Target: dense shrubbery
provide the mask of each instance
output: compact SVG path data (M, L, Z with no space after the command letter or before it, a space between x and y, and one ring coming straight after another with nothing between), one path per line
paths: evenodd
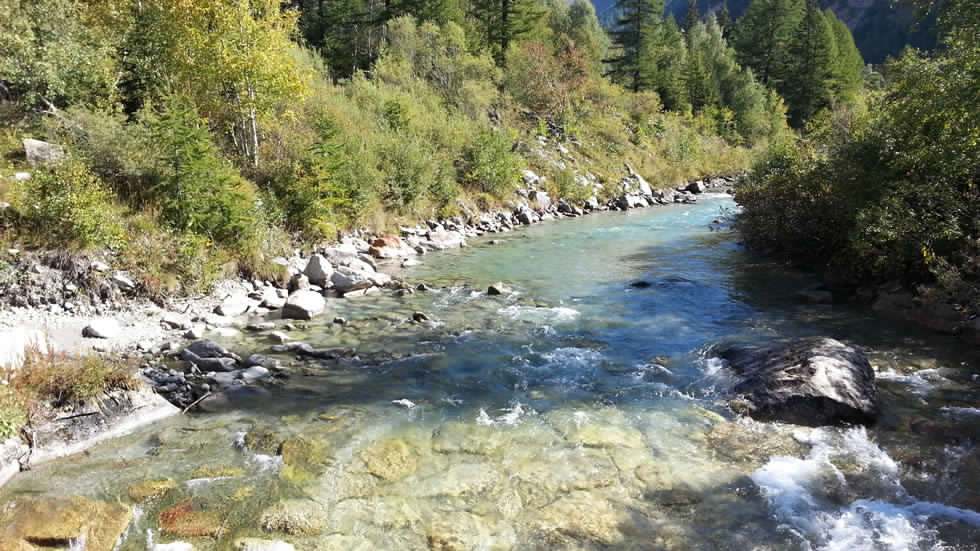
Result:
M123 230L117 215L118 208L113 204L112 193L81 161L70 159L49 170L36 171L30 179L17 182L10 193L11 204L17 213L17 226L41 241L42 246L74 246L79 248L102 247L119 247L123 242Z
M980 102L976 93L980 86L980 50L973 39L980 28L980 16L966 1L948 2L945 20L950 24L945 51L930 56L911 50L888 66L889 85L865 110L841 109L813 126L813 139L772 152L737 194L746 211L739 220L749 243L778 250L808 263L830 263L838 275L845 275L855 283L899 280L909 285L935 283L952 298L980 312L980 141Z

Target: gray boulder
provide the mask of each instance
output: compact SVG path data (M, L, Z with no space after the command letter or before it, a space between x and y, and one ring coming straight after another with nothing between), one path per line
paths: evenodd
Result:
M62 146L34 139L24 139L23 143L27 160L32 165L53 163L62 159L65 154L64 148Z
M532 191L529 195L533 208L538 211L547 211L552 205L552 200L546 192L542 191Z
M763 348L729 348L719 353L740 377L740 381L733 387L734 398L729 403L736 412L761 420L776 420L803 425L818 426L845 423L872 423L879 413L878 398L874 372L864 353L835 339L817 337L796 340Z
M374 284L371 279L372 272L361 270L347 266L340 266L332 275L331 280L334 286L339 292L344 293L372 287Z
M510 288L501 282L496 282L488 287L487 291L487 295L494 296L506 294L510 294L512 291Z
M312 255L302 273L306 275L310 283L323 287L325 287L330 280L334 269L330 262L324 256L317 254Z
M705 184L702 180L697 180L689 183L684 189L684 190L695 194L699 194L703 193L707 190L707 186Z
M288 319L295 319L308 320L322 313L326 307L326 302L323 296L316 292L308 290L301 290L291 295L282 309L282 317Z

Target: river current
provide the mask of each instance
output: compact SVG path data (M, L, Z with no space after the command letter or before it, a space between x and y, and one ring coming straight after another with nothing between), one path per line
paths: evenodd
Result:
M198 549L234 549L237 538L251 536L288 541L298 549L335 550L497 549L969 551L980 541L980 353L954 339L877 319L860 306L800 304L793 295L816 281L746 252L726 223L735 203L721 195L704 195L698 204L602 214L536 226L471 242L468 248L430 255L398 276L433 288L403 297L381 295L329 302L332 312L289 335L319 347L350 347L355 355L337 361L301 360L283 354L289 373L266 392L249 394L222 411L179 416L16 477L0 491L0 502L19 495L77 494L130 505L127 488L142 481L168 479L176 486L160 499L132 505L136 516L118 550L191 548L159 545L182 541ZM725 406L733 378L711 347L724 342L762 343L810 334L834 337L865 348L877 372L883 412L878 424L867 428L810 428L738 419ZM203 538L163 525L183 503L219 527ZM270 353L266 336L248 335L224 342L239 353ZM292 507L312 517L306 525L277 521L275 514ZM501 280L514 293L487 297L486 286ZM429 321L412 322L413 312L424 312ZM330 323L336 315L346 317L347 325Z

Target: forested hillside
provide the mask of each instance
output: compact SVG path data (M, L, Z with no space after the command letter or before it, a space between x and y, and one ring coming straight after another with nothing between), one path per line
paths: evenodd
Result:
M936 45L936 37L934 27L935 19L929 16L921 21L917 11L908 3L897 3L893 0L870 0L859 2L844 0L820 0L821 8L830 10L848 26L862 55L867 62L876 64L881 63L889 56L897 56L907 44L920 49L930 49ZM701 15L715 14L726 9L729 16L736 19L744 15L750 5L750 0L698 0L697 5ZM605 22L615 21L615 0L593 0L600 19ZM684 19L688 10L688 0L667 0L667 10L678 22Z
M4 239L10 246L107 250L146 281L153 293L187 292L234 268L246 275L275 277L278 269L268 260L289 247L337 237L338 232L366 225L380 231L422 218L490 208L513 199L523 168L545 175L549 193L575 202L616 194L627 163L657 186L674 187L688 178L746 169L761 152L791 136L788 123L797 128L831 106L860 103L864 65L844 24L809 0L793 0L779 17L749 12L740 23L692 16L679 25L665 16L664 0L620 0L616 26L607 34L589 1L483 0L405 0L397 2L304 0L285 5L271 0L165 1L0 0L0 77L4 126L0 143L6 163L2 185ZM61 163L28 167L22 144L27 137L64 145L68 157ZM25 169L35 169L28 179L10 177Z

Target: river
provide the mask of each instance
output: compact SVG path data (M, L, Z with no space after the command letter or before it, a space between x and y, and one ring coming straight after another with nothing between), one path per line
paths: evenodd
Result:
M256 536L293 542L297 549L377 549L854 550L975 550L980 539L980 354L954 339L875 319L859 306L800 304L793 294L815 281L744 251L736 234L717 222L736 208L729 196L705 195L698 204L602 214L537 226L472 242L468 248L425 256L424 263L397 275L433 288L401 298L387 295L331 301L331 314L290 334L317 346L352 347L357 356L331 362L284 358L291 373L266 392L246 396L228 411L180 416L20 475L0 490L0 502L19 495L75 494L129 504L128 487L146 480L171 479L175 487L157 500L131 505L137 514L118 550L140 550L180 539L198 549L232 549L237 537ZM870 428L808 428L738 419L725 407L732 376L710 350L721 342L759 343L805 335L827 335L867 348L883 399L881 420ZM239 353L268 352L270 344L261 337L225 341ZM485 287L501 280L515 292L488 298ZM194 523L212 525L220 537L192 537ZM412 322L412 312L424 312L430 321ZM330 323L335 315L347 318L347 325Z

